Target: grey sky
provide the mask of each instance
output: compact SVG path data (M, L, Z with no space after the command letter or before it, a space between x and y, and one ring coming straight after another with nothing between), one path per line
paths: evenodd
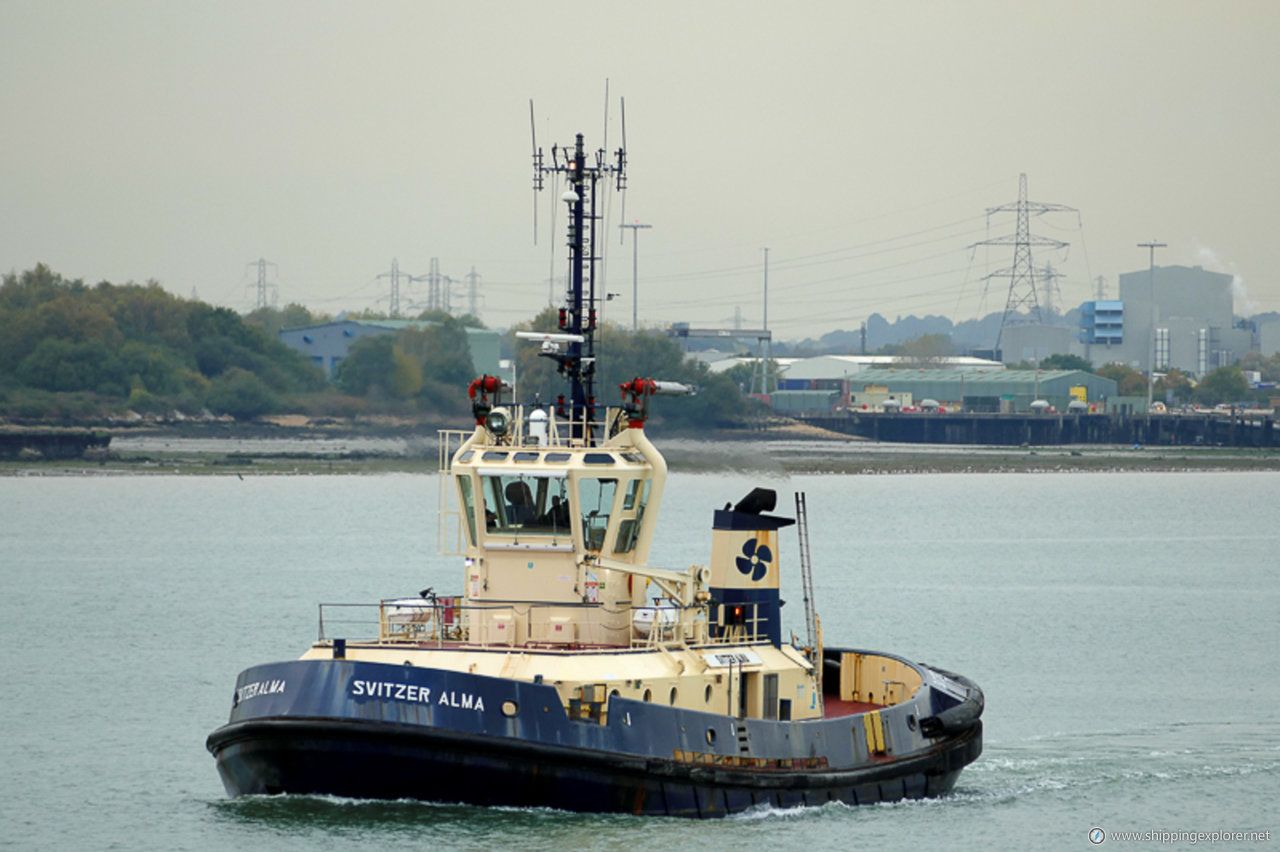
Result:
M1090 279L1146 267L1145 240L1167 242L1156 262L1198 265L1239 276L1245 312L1280 310L1276 198L1280 198L1280 2L1253 2L779 2L513 3L475 2L0 2L0 107L4 138L0 175L0 269L19 271L43 261L65 276L116 282L158 280L170 291L243 310L252 307L256 274L246 264L266 257L280 300L330 312L377 307L393 257L405 273L425 274L433 256L447 276L480 273L484 321L500 326L530 317L548 301L547 278L565 267L557 191L537 200L540 235L534 246L528 101L535 101L539 145L566 144L580 131L592 149L602 144L606 77L612 97L608 145L620 142L617 98L626 98L630 178L625 214L655 226L640 233L641 323L760 323L763 246L770 247L770 326L784 339L854 327L869 314L943 313L960 318L1003 308L1006 283L994 282L984 301L982 276L1011 262L1010 250L967 250L976 241L1013 232L1011 215L986 223L985 209L1017 200L1018 173L1028 173L1031 199L1079 208L1033 221L1033 231L1072 243L1070 251L1036 254L1060 269L1063 301L1072 307L1094 292ZM620 198L611 199L606 267L612 319L631 319L631 242L619 245Z

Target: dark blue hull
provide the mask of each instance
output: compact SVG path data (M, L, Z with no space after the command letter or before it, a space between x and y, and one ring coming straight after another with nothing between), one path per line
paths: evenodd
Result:
M258 666L241 675L231 722L211 734L208 741L228 794L326 794L359 798L412 798L426 801L694 817L722 816L762 805L785 807L841 802L859 804L943 795L952 789L962 768L981 753L981 725L976 716L959 731L925 737L918 731L928 695L880 713L891 754L867 752L864 715L795 722L748 720L615 698L605 723L570 720L553 687L430 669L337 660L316 660Z
M833 801L860 804L944 795L952 789L962 769L981 752L981 724L929 754L857 769L832 772L746 770L688 764L477 737L345 721L292 719L242 723L219 730L214 740L224 784L238 794L325 794L361 798L412 798L426 801L692 817L719 817L761 805L780 807L813 806Z

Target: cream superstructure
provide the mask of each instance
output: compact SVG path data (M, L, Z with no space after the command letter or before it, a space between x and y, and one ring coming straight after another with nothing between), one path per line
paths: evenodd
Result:
M348 659L398 663L555 684L566 708L579 717L607 719L609 697L616 695L688 708L778 719L779 696L785 696L784 715L797 720L821 715L821 700L813 668L806 655L787 644L773 645L759 632L750 608L736 618L711 598L712 567L695 565L681 571L650 567L648 557L667 476L666 461L645 435L637 410L610 412L613 435L591 447L565 436L570 430L543 409L496 408L489 412L457 448L444 454L457 508L452 513L465 566L464 594L458 598L386 601L380 608L378 640L346 642L343 652ZM320 641L303 658L332 657L332 642ZM717 531L712 554L735 549L718 541L733 536Z

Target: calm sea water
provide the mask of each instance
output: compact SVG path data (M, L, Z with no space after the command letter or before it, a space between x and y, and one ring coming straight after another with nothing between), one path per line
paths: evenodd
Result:
M828 642L892 651L967 674L987 692L986 751L946 799L884 806L765 812L709 823L297 797L226 800L203 739L227 718L235 674L249 664L297 656L315 636L318 601L357 601L461 586L461 568L435 552L437 481L431 476L200 477L138 476L0 478L0 847L104 849L607 848L1090 848L1087 831L1263 831L1280 829L1280 679L1274 670L1280 634L1280 475L1259 473L1109 474L832 476L766 480L789 515L794 490L808 493L818 607ZM738 499L760 480L749 476L673 475L652 562L674 568L708 560L711 509ZM784 589L792 629L801 632L800 581L793 570ZM794 536L783 555L796 568Z

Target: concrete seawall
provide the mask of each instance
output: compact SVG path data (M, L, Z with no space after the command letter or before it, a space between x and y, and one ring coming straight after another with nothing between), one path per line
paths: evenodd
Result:
M38 430L0 430L0 459L16 459L24 456L48 459L71 459L82 458L89 449L105 450L110 445L111 437L108 433L91 432L79 430Z
M1280 443L1277 438L1274 415L1253 416L1242 413L1197 412L1144 415L1045 413L996 414L992 413L854 412L802 416L802 422L827 430L885 442L1017 446L1077 444L1131 444L1185 446L1277 447Z

